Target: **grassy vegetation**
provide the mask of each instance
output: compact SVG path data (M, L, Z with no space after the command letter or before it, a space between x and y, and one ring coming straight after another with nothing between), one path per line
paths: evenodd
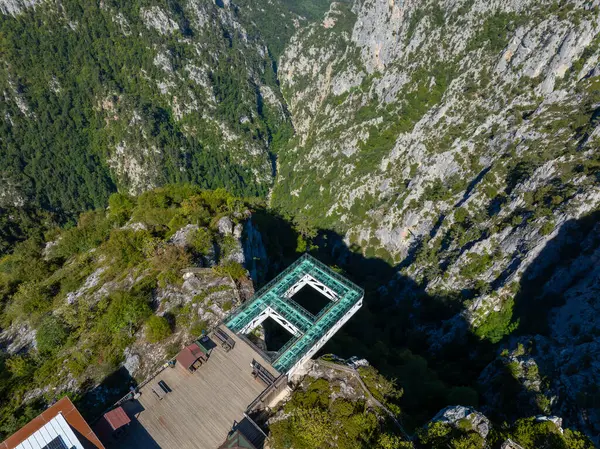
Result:
M594 446L585 436L578 432L567 429L562 434L553 422L545 421L537 421L533 418L520 419L511 425L493 426L490 433L485 440L476 430L471 428L468 418L460 421L453 425L440 422L431 423L425 428L421 429L418 433L418 439L419 447L431 449L480 449L484 447L498 447L509 439L515 442L525 449L553 448L560 449L590 449Z
M283 412L287 417L274 423L270 428L269 442L274 449L284 449L291 448L304 449L336 447L342 449L377 448L383 449L405 447L412 447L407 443L403 443L399 437L393 433L388 423L362 400L353 400L334 396L339 386L331 385L327 380L309 378L307 386L294 393L290 401L285 404ZM396 390L386 391L393 396L402 395Z
M513 315L514 300L511 297L501 304L500 311L491 311L481 320L477 324L474 330L475 335L482 339L487 339L493 343L497 343L502 340L505 336L513 332L518 326L518 320L514 322Z
M45 253L45 242L38 234L14 246L14 251L0 259L0 323L4 329L17 325L36 330L36 347L12 356L4 352L0 356L0 396L11 399L0 404L0 438L4 438L31 417L32 412L55 398L51 388L34 403L23 404L24 395L38 387L51 387L60 385L72 377L78 384L95 383L116 369L123 360L123 350L138 338L140 331L150 343L160 342L171 334L173 324L164 317L155 315L153 293L159 288L181 282L181 270L206 257L206 247L222 244L223 238L217 231L217 220L223 216L240 216L248 204L222 190L208 191L187 185L177 185L149 191L136 198L118 194L110 196L110 208L82 214L75 226L65 229L55 229L47 234L54 242ZM198 225L199 231L192 233L188 245L181 247L168 243L169 237L186 224ZM216 272L238 279L246 276L246 271L237 263L228 262L215 267ZM199 335L207 324L192 320L189 313L174 323L178 329L189 326ZM213 287L212 293L229 289L228 285ZM99 287L113 285L107 292L100 292ZM222 308L227 311L234 305L227 301ZM97 280L86 287L91 274ZM123 226L132 221L136 226Z
M154 343L160 342L166 338L170 335L172 331L170 325L167 320L163 317L155 315L151 315L146 322L146 337L149 342Z

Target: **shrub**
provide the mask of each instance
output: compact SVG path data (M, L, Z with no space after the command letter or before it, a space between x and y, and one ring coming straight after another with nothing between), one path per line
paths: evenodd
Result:
M170 220L167 225L170 230L167 234L168 237L174 235L177 231L185 226L189 223L189 219L183 215L179 214L175 214Z
M202 333L208 329L208 324L206 321L200 320L198 321L197 321L192 325L190 329L190 333L193 335L198 336L202 335Z
M454 214L455 221L458 223L462 223L467 219L469 215L467 211L464 207L457 208Z
M5 364L7 369L14 377L19 378L26 378L31 376L35 370L35 367L30 358L22 355L15 355L6 360Z
M305 238L300 234L298 234L297 241L296 252L298 253L302 253L306 252L308 248L308 244Z
M209 254L213 247L212 235L208 229L204 228L200 228L188 236L188 243L192 250L197 254L201 255L205 255Z
M83 352L74 352L69 358L66 363L70 373L76 377L81 376L85 371L90 362L87 355Z
M114 293L110 297L110 303L100 325L102 327L101 331L106 331L116 333L126 330L129 335L133 335L134 331L141 322L152 313L150 308L145 298L140 295L133 295L126 292L119 291Z
M401 398L403 394L403 390L397 387L395 379L388 379L382 375L372 366L366 366L358 369L360 375L363 381L373 396L382 402L387 404L391 401Z
M113 262L112 269L117 269L121 267L125 268L130 267L141 262L145 259L144 252L144 247L149 236L148 232L142 231L127 230L113 230L110 235L109 239L104 246L104 252Z
M167 320L163 317L155 315L151 315L146 322L146 339L152 343L156 343L168 337L172 332L169 324Z
M174 245L167 245L157 249L151 260L153 268L160 271L172 271L176 272L191 265L191 259L189 254L182 247Z
M34 282L27 282L20 285L12 300L9 309L10 314L31 320L38 316L50 310L52 303L53 292L51 288Z
M229 300L222 304L222 310L225 312L230 311L233 306L233 304L231 300Z
M133 198L128 195L120 193L113 193L109 198L108 205L109 203L109 212L111 216L114 216L119 224L122 225L128 220L135 205Z
M499 312L491 311L476 328L474 331L475 335L482 339L488 339L490 342L495 343L499 342L504 336L513 332L518 327L519 321L512 322L514 300L509 299L503 306Z
M53 249L51 254L55 257L69 257L75 254L86 252L104 242L109 235L112 227L111 221L107 219L104 211L93 211L84 213L80 215L77 226L62 233L56 245Z
M471 279L476 277L482 274L486 271L491 267L493 263L493 259L491 255L487 252L483 254L471 253L468 254L468 259L467 263L460 268L460 272L461 276Z
M543 236L548 235L554 231L555 227L555 223L552 221L546 221L542 226L539 231L539 234Z
M244 278L247 276L247 272L245 268L239 263L234 261L228 261L223 264L213 268L218 274L223 275L227 275L231 276L235 280L239 280Z
M53 316L49 316L44 318L37 330L36 336L37 348L40 353L48 354L52 354L58 351L63 346L67 339L68 335L67 330L60 320Z
M221 258L226 260L229 256L237 251L239 246L236 238L231 235L227 235L221 240L220 244L220 248Z

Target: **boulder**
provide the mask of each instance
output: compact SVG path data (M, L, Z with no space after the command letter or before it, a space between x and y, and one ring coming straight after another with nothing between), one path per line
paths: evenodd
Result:
M177 231L171 238L169 242L177 246L184 247L188 245L189 238L193 232L197 231L199 228L197 225L189 224L182 228Z
M124 352L125 362L124 360L123 366L129 373L133 377L139 369L140 365L140 356L132 352L130 348L126 348Z
M217 224L219 233L223 235L231 235L233 232L233 223L232 221L229 217L225 216L219 220Z
M563 432L562 423L562 418L561 418L557 416L549 416L539 415L535 417L536 422L544 422L548 421L553 423L558 429L561 433Z
M464 428L463 422L467 420L470 424L471 429L477 432L482 438L486 438L490 430L491 425L489 419L484 415L472 408L458 405L460 406L450 406L442 410L433 418L432 422L440 422L445 423L457 428Z
M502 443L500 449L524 449L520 445L510 439L509 439Z

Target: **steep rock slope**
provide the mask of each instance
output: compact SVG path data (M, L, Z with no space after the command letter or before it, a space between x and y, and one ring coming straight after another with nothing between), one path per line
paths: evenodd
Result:
M366 256L385 259L444 307L433 324L424 327L433 351L463 339L469 329L478 337L495 343L516 330L546 337L544 377L556 380L545 399L537 397L536 409L549 411L548 403L559 404L571 421L588 427L592 435L598 432L597 392L592 385L598 377L595 340L600 326L593 299L596 275L590 264L597 247L593 235L594 212L600 204L598 133L600 32L598 2L510 1L402 1L358 0L352 5L334 4L322 22L298 31L282 57L279 75L297 135L278 160L279 175L271 198L274 206L344 235L348 246L361 250ZM399 301L414 298L414 292L405 290L395 295ZM575 253L579 240L592 242L581 250L582 259ZM563 367L570 353L573 357L571 369Z
M250 196L265 195L272 182L273 171L269 153L280 132L285 134L287 116L276 82L271 59L254 29L251 34L241 23L236 9L228 4L221 7L208 0L188 0L166 4L150 1L121 2L53 1L42 2L2 2L0 21L3 39L0 74L1 106L0 205L19 205L28 203L69 212L104 206L108 195L116 189L135 193L170 182L192 181L204 187L226 187L236 193Z
M344 365L328 364L318 361L313 363L305 377L291 396L269 420L270 432L268 443L273 449L286 448L290 446L352 449L365 447L387 449L410 449L419 448L436 449L457 448L480 449L487 448L510 449L535 449L543 447L592 449L593 444L579 432L564 427L561 419L555 416L547 417L541 416L524 418L511 423L495 424L474 408L462 406L450 406L441 410L424 425L408 433L401 422L392 423L383 407L401 416L397 404L403 393L393 382L383 377L373 367L366 365L355 370Z
M343 229L351 242L380 249L396 262L404 259L417 241L432 233L432 244L453 226L474 218L479 228L490 227L516 215L515 210L540 205L538 209L559 214L568 204L573 212L558 221L580 216L596 204L594 167L594 110L598 100L595 70L597 56L598 9L586 3L558 6L551 2L402 2L364 1L351 8L336 3L324 21L298 33L282 58L280 75L298 136L294 146L280 159L281 174L275 193L276 204L285 207L288 200L324 226ZM444 247L461 249L460 240L475 240L455 229ZM509 222L504 233L512 235L515 227ZM533 223L538 228L545 222L540 218Z

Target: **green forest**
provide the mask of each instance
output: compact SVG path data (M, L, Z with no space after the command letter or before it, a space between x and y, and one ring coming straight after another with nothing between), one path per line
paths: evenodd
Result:
M417 62L389 61L374 69L365 67L369 49L352 35L361 29L360 2L336 1L327 27L320 22L333 3L327 0L234 0L227 2L208 0L48 0L14 15L0 14L0 242L0 433L2 440L62 396L69 395L92 421L124 391L112 377L122 371L128 349L141 342L172 357L187 337L202 335L221 312L229 313L241 302L232 293L253 280L257 289L307 251L366 290L363 307L316 356L329 360L366 358L370 365L356 370L369 393L361 397L361 385L334 378L307 376L286 402L273 411L268 442L273 449L498 449L510 439L525 449L590 449L588 411L599 410L600 387L584 377L569 402L564 399L562 377L597 370L590 347L598 342L599 327L571 325L565 332L581 352L562 367L546 368L545 352L560 353L565 345L552 339L548 318L566 300L562 293L539 287L568 273L573 284L586 276L579 257L592 257L598 246L596 189L600 181L598 134L600 83L597 74L574 80L600 47L597 36L556 84L556 91L544 99L542 77L518 78L519 66L503 79L491 69L521 26L547 23L544 4L522 15L513 11L475 14L481 25L466 39L445 33L472 12L473 0L448 8L430 2L378 24L403 48L425 29L441 31L440 49L419 53L429 42L414 46ZM185 268L203 269L207 287L188 302L165 310L170 292L182 288ZM458 405L483 412L491 422L485 438L466 418L452 424L431 420L443 408ZM590 10L555 1L547 10L574 30ZM249 257L243 265L232 256L243 252L248 222L255 228L267 257ZM222 218L243 231L240 239L219 229ZM403 136L415 146L402 155L397 143ZM563 427L536 416L564 416ZM112 392L99 402L94 395L97 388ZM279 70L289 49L286 76ZM455 41L466 44L452 56ZM491 306L473 307L483 297ZM337 96L333 87L349 87ZM402 2L388 2L390 12Z
M198 30L185 25L193 19L176 1L163 4L167 11L179 14L179 29L167 36L149 28L142 21L139 12L157 2L110 0L101 4L79 0L66 0L56 9L53 3L26 10L17 17L0 15L0 53L6 66L0 73L0 83L12 98L1 103L0 137L3 150L0 154L0 174L29 204L69 214L104 206L110 194L119 188L128 189L130 182L117 176L109 161L118 145L133 148L132 158L142 158L153 175L145 181L152 185L180 182L192 182L205 188L226 187L237 195L264 196L271 182L258 181L255 171L269 178L271 169L267 153L259 157L248 157L241 148L224 149L216 122L222 122L248 142L260 142L263 147L277 144L287 133L287 119L260 98L256 82L276 88L276 78L271 58L250 52L244 38L232 30ZM179 75L174 82L185 97L179 100L201 103L182 118L177 118L171 96L162 94L158 85L165 75L154 61L159 53L167 55L174 74L184 74L191 63L209 67L210 90L217 103L208 118L201 109L208 107L205 89ZM113 20L117 10L126 26ZM206 14L216 14L214 5L208 5ZM244 124L238 120L243 116L251 118Z

